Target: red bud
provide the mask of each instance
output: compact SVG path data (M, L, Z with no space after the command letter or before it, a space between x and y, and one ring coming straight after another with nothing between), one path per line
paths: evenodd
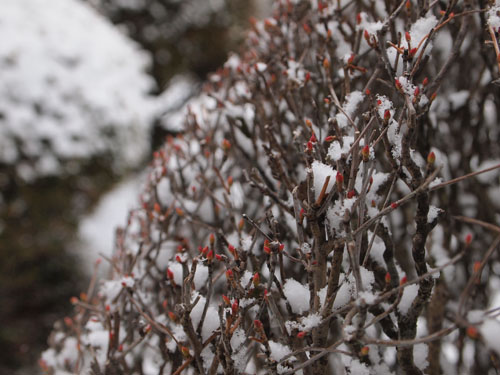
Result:
M231 145L230 141L224 138L222 142L222 145L221 146L224 151L225 152L229 151L230 147L231 149Z
M330 61L326 58L324 58L323 62L323 66L325 69L329 69L330 65Z
M477 339L478 337L478 331L476 327L472 326L468 326L466 330L466 334L472 339Z
M342 190L344 179L343 174L339 172L337 172L336 178L336 182L340 190L341 188Z
M238 311L239 305L237 300L235 300L232 305L231 307L233 315L234 313L235 315Z
M388 123L388 122L390 119L391 115L390 110L386 109L388 110L385 110L384 115L384 122L387 123Z
M188 348L184 346L181 347L181 352L184 357L190 357L190 353Z
M167 276L169 280L173 280L174 279L174 275L173 271L168 268L167 269Z
M370 43L370 35L367 30L364 30L364 38L368 43L369 45Z
M252 281L255 287L257 287L260 283L260 277L259 273L255 273L253 276Z
M313 148L313 143L310 141L308 141L307 144L307 150L308 152L312 152Z
M368 145L365 145L362 150L361 152L362 156L364 162L368 162L370 154L370 149Z
M430 152L427 157L427 162L429 165L433 165L435 162L435 158L436 160L435 154L434 152Z
M475 261L473 265L473 269L474 273L478 273L481 269L481 262L479 261Z

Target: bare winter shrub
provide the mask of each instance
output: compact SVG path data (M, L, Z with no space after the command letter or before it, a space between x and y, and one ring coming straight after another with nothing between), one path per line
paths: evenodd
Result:
M76 314L57 325L40 365L49 373L136 374L344 374L432 374L485 373L497 366L500 352L498 309L492 308L500 281L498 209L499 205L498 175L479 173L499 167L498 125L498 32L500 4L481 2L391 1L314 1L277 1L274 17L253 24L243 56L233 56L209 81L203 94L188 106L184 135L169 139L155 154L141 199L142 206L132 211L126 226L118 233L111 274L99 287L94 282L86 294L72 300Z

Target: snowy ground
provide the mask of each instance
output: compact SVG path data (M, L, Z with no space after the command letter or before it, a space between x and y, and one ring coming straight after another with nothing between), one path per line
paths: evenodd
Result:
M125 224L129 210L137 205L140 188L142 179L140 175L133 175L120 183L113 189L103 196L93 211L82 218L78 230L79 243L77 247L78 256L81 257L83 270L90 275L92 273L95 262L102 254L108 257L111 256L114 246L114 238L116 228Z

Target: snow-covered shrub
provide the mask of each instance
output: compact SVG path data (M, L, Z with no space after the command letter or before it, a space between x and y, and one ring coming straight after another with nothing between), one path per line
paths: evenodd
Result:
M131 41L119 32L106 19L78 0L53 0L48 7L44 0L5 0L0 15L0 32L3 36L0 48L0 155L0 164L4 166L14 166L18 176L29 181L42 176L76 173L74 160L81 164L93 158L106 157L117 170L136 165L149 153L149 129L152 121L153 107L149 93L154 87L152 79L145 73L150 59Z
M494 17L471 2L454 2L440 10L441 2L342 1L277 1L273 17L253 24L242 56L232 56L221 70L211 76L202 95L187 106L182 136L172 138L155 153L139 206L130 212L126 226L119 231L112 260L112 275L98 286L93 283L84 299L74 298L75 314L57 325L40 365L49 373L240 374L392 374L486 373L498 363L500 323L496 319L500 277L498 221L498 168L498 50Z

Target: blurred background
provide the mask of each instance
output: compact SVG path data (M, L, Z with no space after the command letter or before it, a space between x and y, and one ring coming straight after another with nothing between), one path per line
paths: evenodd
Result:
M50 0L3 0L0 21L0 181L0 374L36 374L38 356L55 321L71 311L70 297L85 289L100 253L111 254L115 227L126 222L127 210L135 206L140 184L140 177L154 148L163 142L166 136L180 131L176 122L183 104L200 90L200 82L226 60L230 51L237 52L250 16L261 17L269 12L269 0Z

